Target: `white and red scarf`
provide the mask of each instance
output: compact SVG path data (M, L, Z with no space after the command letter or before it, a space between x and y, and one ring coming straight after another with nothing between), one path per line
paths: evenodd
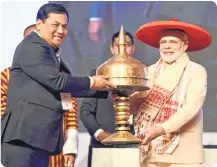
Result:
M152 79L152 84L151 88L148 93L147 97L141 105L140 105L138 113L135 118L135 122L134 126L136 135L141 133L148 127L152 126L156 126L165 122L175 113L182 107L185 94L186 90L186 78L188 71L187 64L188 66L189 58L185 52L177 61L170 65L165 68L162 58L156 63L156 67L149 77ZM170 134L160 136L147 145L140 145L140 157L142 162L148 157L153 150L158 154L163 154L167 153L169 154L173 152L179 143L180 137L179 132L175 132Z

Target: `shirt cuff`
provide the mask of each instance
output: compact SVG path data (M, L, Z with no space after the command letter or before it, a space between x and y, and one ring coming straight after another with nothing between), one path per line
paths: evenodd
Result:
M101 132L105 132L104 131L103 129L98 129L94 134L95 139L98 141L99 141L98 137Z
M94 85L94 79L92 77L88 77L90 78L90 87L91 89Z
M131 114L129 119L130 125L133 125L133 114L132 116Z
M95 21L102 20L102 19L97 17L93 17L88 20L90 21Z
M75 129L68 129L66 134L66 138L63 148L63 155L68 154L77 154L78 152L78 131Z

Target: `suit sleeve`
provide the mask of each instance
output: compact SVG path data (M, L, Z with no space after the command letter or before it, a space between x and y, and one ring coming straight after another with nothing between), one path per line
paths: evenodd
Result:
M9 81L10 73L10 67L7 68L1 72L1 117L2 117L6 110L7 100L8 85Z
M207 73L205 69L201 66L194 75L191 79L189 86L187 90L186 98L186 102L182 108L178 111L171 117L165 122L161 125L164 129L166 134L171 133L178 130L179 129L184 125L193 119L199 112L202 107L206 96L207 88Z
M109 92L105 91L97 91L90 89L90 78L88 77L78 77L72 76L69 74L61 73L55 63L52 59L53 54L52 56L50 49L46 46L40 43L41 42L34 41L36 42L28 43L28 44L25 48L20 51L22 52L18 53L22 55L20 59L21 69L30 77L46 87L47 87L58 92L70 92L72 96L73 97L96 98L107 98Z
M93 1L91 5L90 16L90 18L104 18L106 15L107 8L109 1Z
M94 99L86 98L81 100L83 101L82 102L80 108L80 118L82 122L88 131L91 136L94 136L94 134L97 130L101 128L97 122L95 117L97 108L98 99ZM91 76L96 74L96 70L92 70L91 72Z
M56 91L61 92L69 92L73 95L81 91L85 91L89 90L90 86L90 81L89 77L75 77L68 74L61 73L59 70L52 57L53 56L50 49L45 45L42 44L38 42L29 42L25 48L23 47L20 52L20 61L21 69L30 77L46 87L47 87Z
M85 127L88 131L91 136L94 136L94 134L97 130L101 128L97 122L95 117L96 113L96 111L98 99L94 99L86 98L82 100L82 103L80 109L80 118Z

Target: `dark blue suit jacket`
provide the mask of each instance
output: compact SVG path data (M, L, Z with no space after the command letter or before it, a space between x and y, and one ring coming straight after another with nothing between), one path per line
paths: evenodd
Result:
M52 154L57 154L61 152L63 139L62 126L62 121L63 113L60 95L60 92L69 92L75 97L102 97L100 92L89 90L90 85L90 81L89 77L74 77L69 74L70 72L66 66L62 61L59 62L56 56L56 50L34 32L32 32L29 36L24 39L17 47L15 52L11 69L9 85L8 89L7 108L5 113L2 118L1 126L2 134L1 136L2 142L9 142L16 139L20 140L34 147L46 150ZM107 92L103 92L103 97L107 98Z

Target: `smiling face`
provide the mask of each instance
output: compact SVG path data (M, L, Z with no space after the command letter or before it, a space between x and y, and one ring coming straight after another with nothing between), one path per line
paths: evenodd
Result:
M160 45L159 50L161 57L163 60L165 62L169 64L173 63L175 61L185 52L188 47L188 41L187 34L184 32L177 30L167 30L162 33L162 36L160 40Z
M67 34L67 27L68 19L66 14L65 13L59 14L54 13L50 13L47 19L42 21L43 20L37 20L36 26L37 24L37 29L41 37L42 38L47 41L50 45L56 48L57 48L61 45L65 38Z

